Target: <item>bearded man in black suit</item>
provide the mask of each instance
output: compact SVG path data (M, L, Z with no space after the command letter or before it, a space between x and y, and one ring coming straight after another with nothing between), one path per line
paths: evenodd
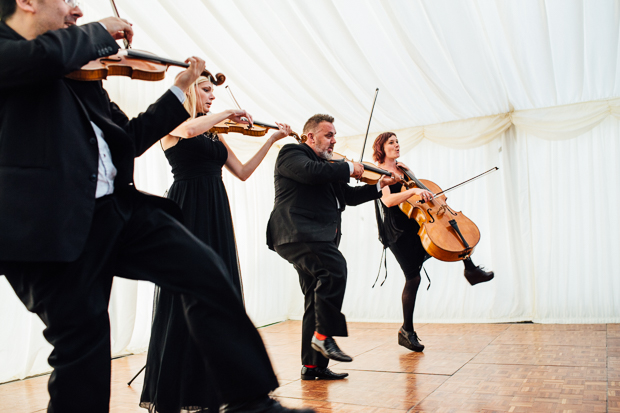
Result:
M174 85L144 113L131 120L110 100L100 81L78 82L64 76L97 58L117 53L116 38L131 40L133 33L129 22L113 17L79 27L74 24L82 14L75 0L0 0L0 269L26 307L39 316L46 325L45 338L55 347L48 361L54 369L49 381L49 412L108 412L110 391L110 331L107 311L113 276L150 281L181 295L190 332L203 356L206 368L215 376L222 402L228 403L225 412L291 412L267 396L278 384L263 344L225 273L225 267L220 258L179 223L180 210L171 201L138 193L133 184L133 160L190 116L183 106L184 92L204 70L204 60L188 58L189 68L177 78Z
M334 373L327 366L330 359L347 362L353 360L338 348L333 336L348 336L345 316L341 312L347 277L346 260L338 249L341 235L341 214L347 205L357 205L381 197L381 187L395 183L391 177L383 177L376 185L348 186L350 177L360 178L364 168L362 164L350 162L327 162L332 159L336 133L334 118L328 115L317 114L307 120L302 133L308 137L306 143L285 145L280 151L275 166L275 204L269 220L267 232L267 245L292 264L298 273L301 287L305 300L302 330L302 363L301 378L305 380L324 379L344 379L349 373Z

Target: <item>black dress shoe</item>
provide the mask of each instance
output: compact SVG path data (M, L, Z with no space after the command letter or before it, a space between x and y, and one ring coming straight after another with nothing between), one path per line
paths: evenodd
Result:
M398 344L411 350L417 352L421 352L424 350L425 346L419 343L419 339L415 331L411 332L406 331L401 327L398 333Z
M351 362L352 358L340 350L335 341L332 337L328 337L324 340L318 340L314 335L311 342L312 348L316 351L320 352L324 357L334 360L344 362Z
M350 374L346 373L334 373L328 367L323 368L321 367L309 368L305 366L302 366L301 373L301 380L316 380L314 379L322 380L338 380L346 378Z
M224 405L220 409L220 413L316 413L314 409L306 408L297 409L295 408L288 408L283 406L277 401L267 396L263 396L256 399L235 402Z
M495 277L493 271L485 271L481 266L477 266L472 269L464 269L464 275L467 280L472 286L482 282L486 282L491 280Z

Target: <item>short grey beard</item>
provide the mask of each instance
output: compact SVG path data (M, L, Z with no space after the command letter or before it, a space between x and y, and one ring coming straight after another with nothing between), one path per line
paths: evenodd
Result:
M333 158L333 152L328 152L328 150L324 150L326 151L319 152L319 156L324 159L329 161L330 160Z

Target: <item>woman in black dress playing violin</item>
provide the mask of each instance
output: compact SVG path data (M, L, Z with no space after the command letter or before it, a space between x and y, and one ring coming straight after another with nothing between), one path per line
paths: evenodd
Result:
M433 199L433 194L427 190L419 188L412 188L401 192L402 184L397 183L383 188L383 195L377 205L377 218L380 239L383 244L391 250L404 273L406 280L402 295L402 302L404 322L398 333L398 340L399 344L413 351L421 352L425 347L420 343L413 326L413 315L417 293L420 283L420 272L424 261L430 257L424 249L418 233L420 228L415 219L410 219L404 212L400 210L399 205L415 195L426 201ZM397 137L393 132L385 132L376 138L373 145L373 158L379 167L400 176L404 173L398 167L408 168L397 160L400 155L400 148ZM470 257L463 260L465 267L464 275L471 285L491 280L494 275L492 271L488 272L474 264Z
M279 130L272 134L252 158L243 165L220 135L209 132L215 125L226 119L242 123L252 123L252 118L245 110L230 110L210 115L209 110L214 99L214 84L206 77L200 77L188 90L184 105L192 117L159 141L174 172L174 181L167 196L178 203L183 213L185 226L198 238L215 250L225 263L233 286L242 300L242 289L235 238L229 202L222 178L222 167L244 182L252 174L264 158L273 143L289 135L292 131L288 125L278 124ZM140 405L153 412L164 413L192 412L217 411L219 402L215 383L218 378L208 376L183 320L184 309L179 296L162 289L156 292L154 316L147 360L146 373Z

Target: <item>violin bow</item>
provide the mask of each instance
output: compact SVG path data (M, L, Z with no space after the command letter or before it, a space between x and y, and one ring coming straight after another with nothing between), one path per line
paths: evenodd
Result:
M474 177L462 182L447 189L441 191L436 194L433 194L434 197L436 197L444 194L459 187L472 182L475 180L480 178L499 169L498 167L494 167Z
M262 127L270 129L279 130L279 127L275 125L269 124L263 122L257 121L253 121L253 124ZM228 84L227 86L225 86L232 98L235 103L240 110L242 109L238 103L232 92L232 91ZM248 119L244 117L242 120L248 121ZM248 127L250 127L249 124ZM297 134L293 135L294 136Z
M229 88L229 85L225 86L225 87L228 91L236 105L237 105L238 109L242 110L241 109L241 108L233 94L231 88Z
M362 150L360 158L360 164L363 160L363 156L368 135L372 117L374 110L375 104L377 99L379 88L376 88L375 94L372 107L371 110L369 119L366 133Z
M242 109L238 103L232 92L232 90L228 85L224 87L228 90L228 91L236 105L237 105L238 109L242 110ZM279 129L277 126L273 125L266 124L262 124L259 122L252 122L258 126L270 128L275 129ZM249 122L248 118L243 117L240 119L248 122L248 128L249 128L253 127L249 124Z
M110 0L110 1L115 17L120 18L120 16L119 14L116 6L114 0ZM131 48L131 45L127 39L128 38L124 38L123 41L126 50Z

